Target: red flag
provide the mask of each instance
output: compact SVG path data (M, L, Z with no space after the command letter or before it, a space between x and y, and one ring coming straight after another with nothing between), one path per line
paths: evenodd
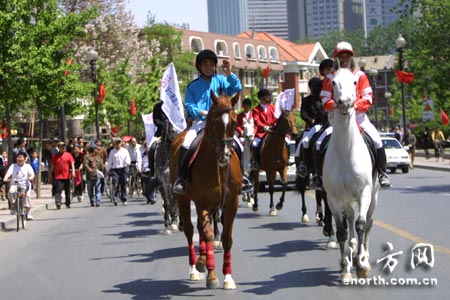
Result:
M111 131L113 135L117 135L118 134L120 130L120 126L119 125L115 125L115 126L111 128Z
M442 124L446 126L448 126L449 122L449 118L448 117L443 109L440 110Z
M136 115L137 111L136 113L136 107L135 100L134 97L131 101L130 105L130 109L129 110L131 115L134 115L132 116Z
M398 81L402 83L402 82L408 84L412 84L412 83L414 79L414 73L410 73L398 70L395 70Z
M102 104L103 101L106 95L106 89L103 81L100 85L99 89L98 100L98 104Z
M71 58L69 58L66 63L66 65L71 65L73 61L73 59ZM64 76L65 76L67 77L70 73L68 69L67 68L64 72Z
M262 71L261 75L263 78L267 78L271 70L269 66L268 66Z

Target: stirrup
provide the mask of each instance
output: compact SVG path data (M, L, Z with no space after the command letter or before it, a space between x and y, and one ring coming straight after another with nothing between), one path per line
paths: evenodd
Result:
M391 187L391 183L387 175L385 174L381 174L383 175L380 175L378 179L379 179L380 188L383 189L389 189Z
M183 195L185 195L185 184L184 180L180 177L178 177L175 182L173 188L173 193Z
M301 162L298 167L296 171L296 175L302 178L305 178L307 175L307 169L306 165L302 162Z
M245 176L243 176L242 185L242 193L251 193L253 190L253 185L251 181Z

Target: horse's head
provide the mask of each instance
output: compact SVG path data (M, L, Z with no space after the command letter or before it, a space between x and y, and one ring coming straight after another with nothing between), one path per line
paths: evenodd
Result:
M296 127L296 122L295 117L291 112L290 110L283 110L282 108L282 112L280 116L277 121L276 125L274 129L274 133L281 134L281 135L290 134L297 135L298 131Z
M237 121L237 116L234 110L234 106L239 99L240 94L238 93L230 97L226 95L222 94L217 97L213 91L211 91L212 105L208 113L206 124L205 133L211 140L215 147L216 158L220 166L224 166L229 163L234 149L233 146L233 137Z
M173 126L170 122L169 120L166 120L163 127L161 134L161 139L166 142L171 143L178 134Z
M334 98L337 107L342 114L347 114L352 107L356 98L356 85L357 81L356 77L350 69L344 68L340 68L335 72L333 80L333 88Z

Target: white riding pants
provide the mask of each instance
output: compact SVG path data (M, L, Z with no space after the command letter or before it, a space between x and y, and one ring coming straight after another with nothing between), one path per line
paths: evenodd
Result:
M326 137L332 133L333 129L332 125L331 125L325 129L321 134L317 141L316 142L316 151L320 151L321 145L321 144Z
M303 147L306 149L310 148L309 147L309 143L316 132L317 133L322 127L322 125L320 124L316 125L315 125L306 133L305 134L301 142Z
M366 114L357 112L356 115L356 120L360 127L370 136L374 143L376 149L379 149L383 146L381 138L377 130L373 124L370 121Z
M185 149L189 149L189 148L193 141L197 136L200 131L205 128L206 122L205 120L197 120L193 122L193 124L186 134L182 145ZM233 140L239 145L241 152L242 153L244 149L242 144L238 137L235 135L233 135Z

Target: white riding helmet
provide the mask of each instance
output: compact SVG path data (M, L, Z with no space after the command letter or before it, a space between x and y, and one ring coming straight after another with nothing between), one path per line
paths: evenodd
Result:
M353 48L351 44L347 42L341 42L337 44L334 50L333 56L335 58L344 53L348 53L352 55L350 56L354 56L354 53Z

